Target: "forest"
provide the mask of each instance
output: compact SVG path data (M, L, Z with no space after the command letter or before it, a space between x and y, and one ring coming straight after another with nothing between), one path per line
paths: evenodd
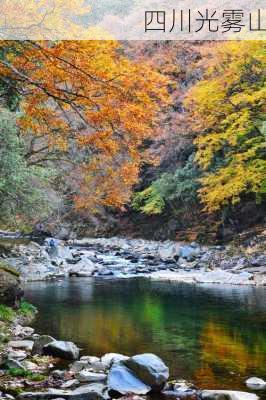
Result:
M128 42L104 41L50 41L0 41L0 133L1 137L0 160L0 207L1 229L17 230L28 233L37 229L53 233L62 227L61 236L68 236L71 229L78 235L105 236L117 234L158 239L226 240L243 230L261 224L265 214L266 173L265 146L265 41L196 42L166 41L132 41Z
M265 88L266 48L264 40L162 40L34 40L0 40L0 400L266 400L266 92ZM56 0L49 19L43 18L45 33L54 28L83 36L82 27L77 23L80 1ZM33 36L38 36L38 19L33 6L45 11L46 0L29 0L23 3L27 12L17 19L22 1L8 2L12 12L11 22L6 18L3 23L8 27L17 22L16 35L30 24ZM105 6L117 5L114 14L127 13L132 4L128 0L119 7L119 1L97 1L95 20L101 17ZM1 10L0 4L0 25L6 15ZM64 19L70 6L70 22Z

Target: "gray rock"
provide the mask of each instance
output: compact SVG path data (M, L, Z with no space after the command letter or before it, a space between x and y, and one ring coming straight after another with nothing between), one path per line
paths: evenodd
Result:
M196 247L197 248L190 246L184 246L180 248L180 257L181 257L187 260L191 261L200 254L200 249Z
M122 354L116 353L106 353L105 355L101 357L101 362L107 367L105 368L110 368L112 364L129 359L129 357Z
M166 246L161 246L158 251L158 254L161 259L161 260L166 261L164 260L178 259L178 258L180 255L180 246L177 244L174 244Z
M39 336L36 340L35 338L32 351L32 354L36 354L41 355L43 354L43 350L44 346L45 346L54 341L56 340L52 337L48 335L41 335L43 336Z
M12 341L8 342L8 347L19 349L24 349L26 351L32 351L32 350L34 343L33 341L27 340L20 340L16 341Z
M51 376L55 378L64 379L66 372L67 371L61 370L54 370L51 372Z
M89 365L88 361L82 360L78 360L80 361L75 361L70 367L70 371L76 373L77 373L83 370L84 369L89 367Z
M122 362L142 381L147 385L151 387L153 391L160 391L164 386L166 382L169 377L169 369L159 357L153 354L146 353L145 354L136 355Z
M31 371L38 371L38 365L30 361L26 360L25 360L21 362L22 365L26 370Z
M12 333L13 336L29 337L33 335L34 333L34 329L30 327L24 327L18 324L19 325L16 325Z
M100 358L95 356L82 356L80 359L80 361L86 361L90 364L100 361Z
M20 300L23 295L23 291L20 286L20 281L17 273L10 268L9 265L4 264L3 267L1 262L0 269L0 304L4 304L12 307L18 305Z
M101 384L91 384L89 385L84 385L78 388L71 391L71 390L54 389L50 389L46 392L25 392L20 394L17 398L17 400L53 400L61 398L68 400L106 400L105 393L105 386Z
M83 383L100 382L105 381L107 377L107 375L103 373L98 373L92 372L88 370L84 369L76 374L76 378L81 382Z
M266 381L263 380L263 379L255 377L250 377L252 378L247 379L245 383L246 383L247 387L254 390L265 390L266 388Z
M22 350L10 350L7 355L8 359L15 359L20 361L26 358L27 356L27 355L26 351Z
M63 383L61 386L62 389L67 389L75 387L79 385L79 380L77 379L71 379L73 380L69 380Z
M119 393L123 395L131 393L140 395L144 395L151 391L151 387L147 385L135 376L125 365L119 363L115 363L112 367L108 375L108 387L109 393L115 392Z
M57 357L68 360L77 360L79 357L79 349L73 342L61 341L56 341L56 340L48 344L43 347L43 353L46 355L50 355L56 357Z
M201 393L201 398L204 400L259 400L258 396L255 394L244 392L239 391L221 390L203 390Z
M25 370L25 369L22 364L18 361L13 359L9 359L7 360L6 360L4 364L6 368L10 368L19 369Z

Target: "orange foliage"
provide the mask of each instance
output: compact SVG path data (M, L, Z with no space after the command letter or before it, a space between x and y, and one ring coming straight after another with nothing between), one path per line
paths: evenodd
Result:
M18 123L23 133L45 138L49 148L65 152L73 145L86 152L86 160L79 166L78 175L82 176L81 183L76 199L77 208L94 210L96 205L122 207L130 198L132 186L137 182L141 164L148 161L148 154L143 148L146 139L153 138L160 108L167 103L167 79L144 63L136 64L124 57L116 41L73 41L51 42L28 42L0 42L0 48L5 56L0 61L0 75L15 82L16 89L24 96L21 105L23 113Z

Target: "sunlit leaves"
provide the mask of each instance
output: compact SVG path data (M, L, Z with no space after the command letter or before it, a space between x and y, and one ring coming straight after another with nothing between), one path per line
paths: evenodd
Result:
M266 147L265 135L262 128L265 123L266 104L265 79L265 69L266 63L264 42L249 41L247 42L228 42L217 45L212 52L204 79L191 89L186 100L186 106L190 109L193 121L192 126L197 135L195 142L197 149L196 159L201 168L205 171L205 176L200 180L203 186L199 193L208 211L216 211L226 205L239 203L243 194L252 194L260 201L265 191L266 167L265 157Z

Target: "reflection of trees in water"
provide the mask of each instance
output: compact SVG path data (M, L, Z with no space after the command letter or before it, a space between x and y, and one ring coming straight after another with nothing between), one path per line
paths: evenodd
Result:
M207 287L182 284L170 284L166 282L155 282L140 280L130 281L75 280L59 284L51 284L33 291L30 300L35 303L34 295L38 295L36 303L40 302L43 308L37 329L43 329L59 338L72 340L84 348L84 353L101 355L106 352L121 352L129 355L140 352L153 352L161 356L169 366L173 377L184 377L190 379L193 375L197 381L205 383L210 387L217 387L217 383L229 387L228 380L232 381L231 387L239 387L240 378L235 375L230 375L231 371L242 375L249 372L266 374L266 343L265 323L261 314L259 298L263 300L263 293L255 288L243 288L243 292L237 288ZM247 295L252 298L247 308L245 301Z
M157 281L151 281L151 289L160 293L167 293L170 295L181 295L185 297L189 297L194 294L205 301L209 298L221 302L221 300L226 303L232 304L244 307L246 310L260 312L266 311L266 288L262 286L258 287L250 285L250 286L223 285L217 284L190 284L177 282Z
M255 330L251 336L249 331L249 347L243 340L243 333L237 328L230 329L226 326L223 327L214 321L208 320L202 330L200 340L201 352L200 367L195 371L194 376L200 386L208 385L208 388L217 388L217 383L219 380L220 386L228 387L228 379L231 373L231 380L230 385L237 388L239 383L234 374L242 377L256 374L263 377L266 373L266 340L265 335Z

